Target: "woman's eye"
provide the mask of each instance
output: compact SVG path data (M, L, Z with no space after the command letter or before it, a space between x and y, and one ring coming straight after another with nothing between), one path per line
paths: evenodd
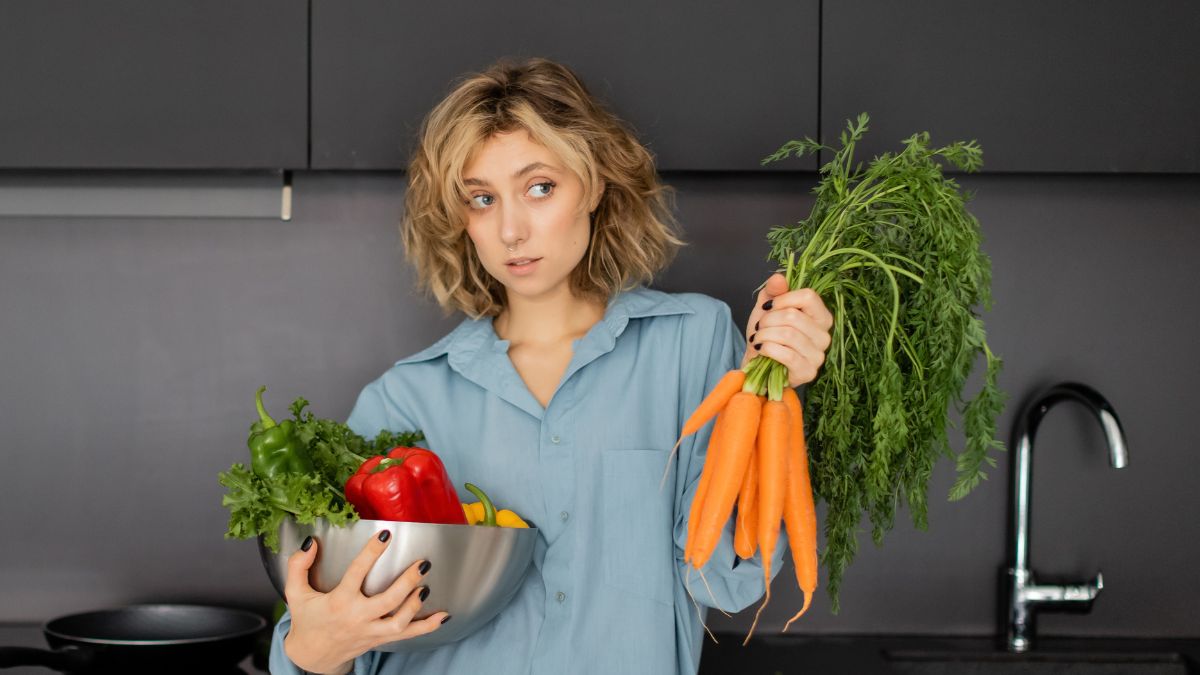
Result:
M555 185L553 182L543 182L534 185L530 189L531 194L536 197L543 198L549 196L552 192Z
M493 203L494 199L491 195L482 194L480 195L475 195L470 198L469 203L472 208L479 209L485 208Z

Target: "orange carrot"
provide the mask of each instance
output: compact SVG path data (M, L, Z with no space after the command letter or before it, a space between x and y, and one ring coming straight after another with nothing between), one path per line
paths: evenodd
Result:
M784 631L809 608L818 582L817 525L804 432L802 406L794 390L789 387L784 389L784 402L790 411L792 426L789 448L789 468L784 510L784 521L789 540L798 585L805 595L803 605L799 612L785 624Z
M747 643L754 631L762 611L770 601L771 561L774 552L783 515L786 489L791 422L789 407L781 401L769 400L763 405L756 448L758 459L758 541L764 577L765 597L756 614L754 621L746 638Z
M752 557L758 545L757 513L758 509L758 466L756 449L749 462L741 488L739 492L737 504L737 518L735 530L734 547L738 556L743 559L748 559Z
M697 431L724 408L731 397L742 389L746 374L743 370L735 369L727 372L686 421L682 430L681 436L686 436Z
M716 464L712 460L715 449L719 443L718 437L726 428L724 411L721 411L710 435L705 458L705 463L698 486L691 505L689 513L687 540L685 544L685 562L690 562L694 551L696 538L695 533L699 529L700 516L709 484L712 478L712 467Z
M715 447L711 447L705 463L714 462L713 473L700 514L700 523L695 533L696 541L691 563L695 568L701 568L709 559L729 518L754 447L764 397L745 391L739 391L731 397L724 410L724 415L728 429L721 434Z
M694 553L695 532L698 528L700 516L711 475L711 471L703 471L690 508L687 539L685 543L684 561L690 562Z
M668 470L675 454L684 437L696 432L721 411L733 395L742 389L746 375L745 370L735 369L726 373L685 422L680 436L668 457L667 464ZM660 490L665 481L668 473L666 469L660 484Z

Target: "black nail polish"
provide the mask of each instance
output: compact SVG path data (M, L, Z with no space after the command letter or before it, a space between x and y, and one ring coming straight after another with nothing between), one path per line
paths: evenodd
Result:
M380 532L378 536L379 541L383 542L387 542L391 536L390 531L386 530Z
M765 311L772 309L773 305L773 299L767 301L762 305L762 309Z
M757 331L759 328L760 321L756 321L755 327L755 331Z
M452 616L448 615L442 619L441 624L445 624L447 622L452 618L450 617Z
M756 332L752 334L749 339L749 342L753 343L757 333Z
M314 541L312 536L307 536L305 540L302 543L300 550L306 552L310 549Z
M427 560L421 563L419 567L419 573L423 576L427 574L431 568L431 563Z
M429 588L424 586L420 592L419 597L422 602L425 601L429 594Z
M756 350L760 350L762 345L762 343L759 343L754 345L754 349Z

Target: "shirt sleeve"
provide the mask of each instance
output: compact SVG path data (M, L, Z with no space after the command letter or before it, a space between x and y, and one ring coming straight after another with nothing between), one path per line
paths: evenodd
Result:
M402 430L415 428L413 421L405 417L402 411L406 409L402 402L395 400L388 386L389 374L385 374L366 386L360 393L346 423L351 430L367 439L375 438L383 430Z
M761 551L745 561L737 557L733 544L736 509L725 526L709 561L698 571L683 561L690 511L707 455L707 448L713 425L711 420L696 433L684 439L679 448L679 465L676 482L674 533L676 565L679 577L699 604L729 612L736 612L748 607L763 596L765 589ZM728 305L718 301L719 309L711 333L702 333L711 337L711 346L702 370L703 377L681 383L685 390L680 398L687 408L681 412L681 422L690 415L726 372L740 366L745 350L744 338L732 319ZM772 579L779 572L788 545L785 531L782 527L770 564Z

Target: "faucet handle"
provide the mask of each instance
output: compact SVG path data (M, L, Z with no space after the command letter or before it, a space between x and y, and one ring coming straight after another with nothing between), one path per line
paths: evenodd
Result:
M1094 580L1089 583L1077 585L1068 585L1062 587L1063 592L1061 600L1065 602L1084 602L1090 604L1104 587L1102 573L1099 570Z
M1045 610L1086 613L1091 610L1092 604L1104 586L1102 572L1098 572L1094 580L1081 584L1065 585L1033 584L1026 586L1019 591L1020 598L1025 602Z

